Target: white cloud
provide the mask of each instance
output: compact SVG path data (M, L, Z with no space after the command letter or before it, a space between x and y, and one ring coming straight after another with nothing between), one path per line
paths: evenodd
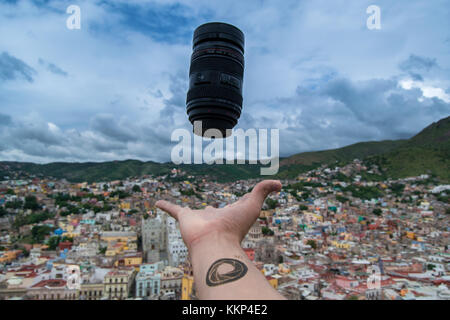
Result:
M407 80L400 80L399 85L403 88L407 90L410 90L414 88L419 88L422 92L422 97L418 97L419 101L424 101L423 97L428 98L437 98L446 102L446 103L450 103L450 95L446 93L444 89L443 88L435 87L428 85L427 84L420 81L416 81L409 79L405 79Z

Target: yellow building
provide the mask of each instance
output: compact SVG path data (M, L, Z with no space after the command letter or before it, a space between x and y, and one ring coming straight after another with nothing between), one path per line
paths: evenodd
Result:
M288 265L287 265L283 263L282 263L278 265L278 269L279 273L286 274L290 273L291 271L291 270Z
M130 202L121 202L120 204L120 208L125 210L129 210L131 209L131 205Z
M126 242L116 242L118 243L110 244L110 242L105 253L105 256L114 256L119 254L123 251L124 251L126 246Z
M273 210L261 210L259 217L261 218L265 218L263 217L267 218L272 216L273 214Z
M406 234L406 236L410 239L414 240L415 238L415 233L411 231L407 231Z
M136 271L138 271L139 267L142 263L142 255L140 254L135 254L131 255L127 255L123 257L121 257L114 262L114 266L117 267L127 266L131 266L135 267Z
M275 278L270 276L266 276L266 278L271 286L275 289L277 289L278 285L278 279Z
M16 259L19 253L21 253L21 251L19 250L14 250L12 251L1 251L0 254L0 263L7 263L11 262Z
M334 240L330 242L332 243L331 244L337 248L345 249L349 249L351 246L352 245L348 242L342 241L338 241Z
M135 275L135 268L128 268L126 269L115 269L111 271L105 276L104 281L104 287L103 294L106 298L111 299L127 299L132 289L132 286Z
M124 242L126 243L130 241L137 241L137 236L135 232L117 231L106 231L101 233L101 240L108 242L116 241L117 242Z
M182 279L182 294L181 299L184 300L191 300L191 297L194 291L194 280L193 276L185 274Z
M308 221L318 221L323 222L323 216L321 216L321 215L306 211L305 213L304 211L304 216L307 220Z

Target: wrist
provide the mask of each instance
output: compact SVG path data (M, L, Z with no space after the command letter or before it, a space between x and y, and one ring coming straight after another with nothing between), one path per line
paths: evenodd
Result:
M192 256L199 252L205 253L206 252L217 252L218 254L225 253L223 252L235 249L242 249L240 243L239 237L234 235L222 232L216 231L212 231L199 238L195 239L189 244L188 249Z

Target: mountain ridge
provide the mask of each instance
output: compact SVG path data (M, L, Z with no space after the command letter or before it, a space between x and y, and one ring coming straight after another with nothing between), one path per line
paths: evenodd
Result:
M385 174L390 177L399 178L427 173L437 176L446 181L450 181L450 116L431 124L409 139L360 142L339 148L327 150L304 152L280 159L280 171L274 178L295 178L299 174L323 165L343 165L357 158L365 161L369 164L376 164L383 168ZM267 178L272 176L260 176L261 164L240 164L226 165L188 164L176 165L170 162L162 163L132 159L101 162L55 162L44 164L39 164L28 162L0 161L0 178L15 174L32 175L45 177L64 178L72 182L93 181L109 181L144 175L168 175L173 168L179 168L186 171L188 175L201 176L223 182L254 178Z

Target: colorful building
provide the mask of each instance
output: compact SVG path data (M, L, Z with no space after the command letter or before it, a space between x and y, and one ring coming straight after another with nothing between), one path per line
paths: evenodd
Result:
M143 297L159 296L160 292L161 284L161 276L158 272L162 271L163 267L164 267L162 262L157 262L159 263L147 264L141 265L140 270L136 277L136 297L142 298Z

